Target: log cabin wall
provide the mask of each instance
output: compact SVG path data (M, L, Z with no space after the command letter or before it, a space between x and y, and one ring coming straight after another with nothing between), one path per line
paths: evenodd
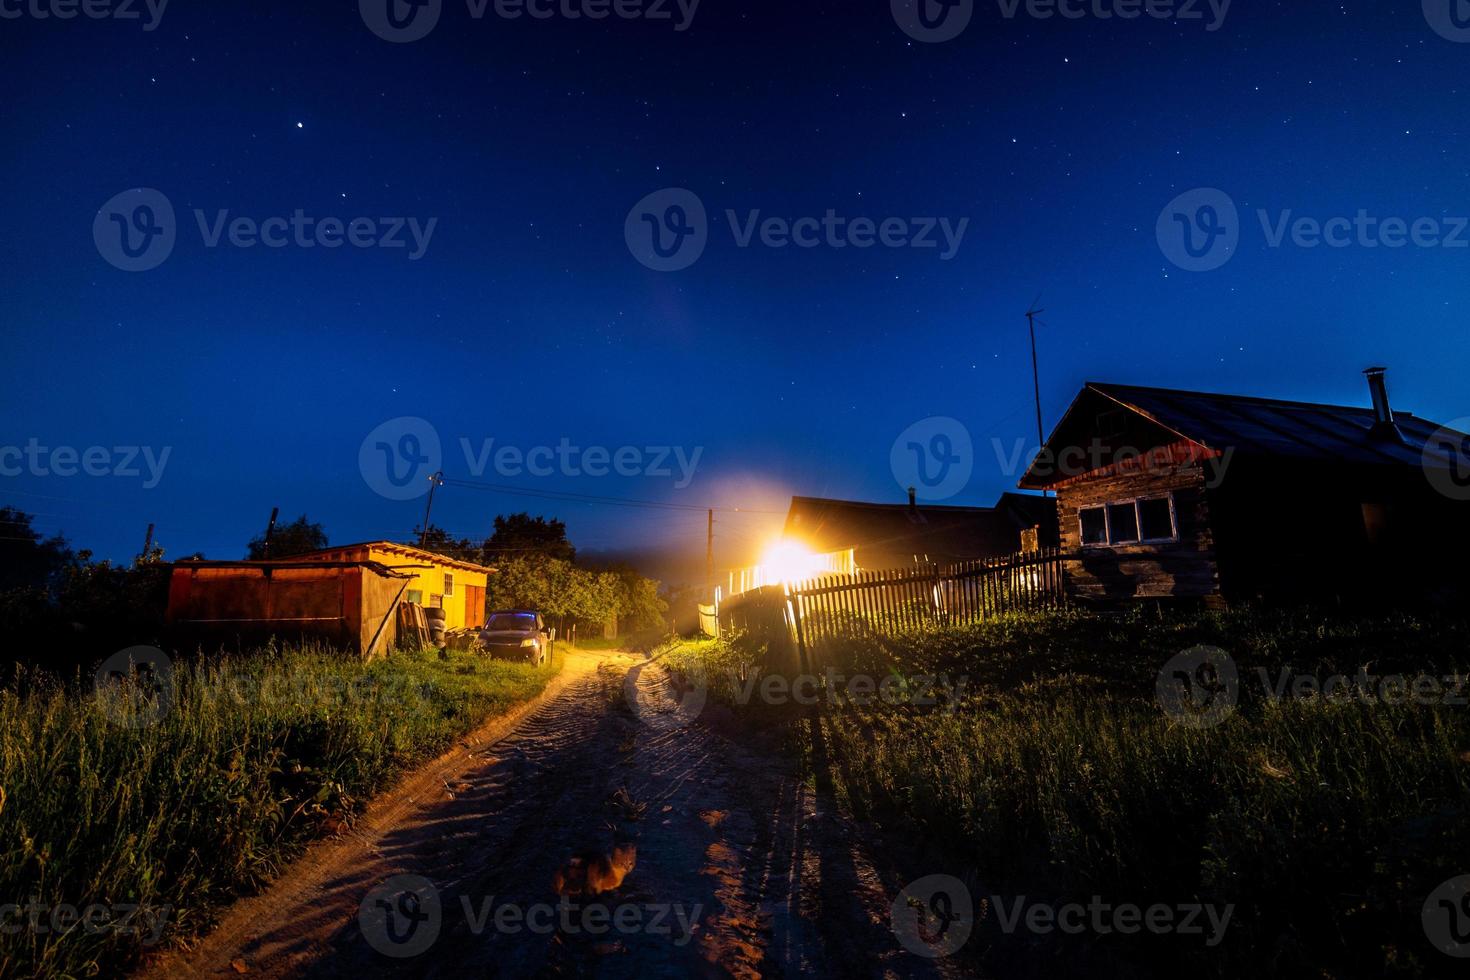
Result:
M1063 551L1082 555L1067 565L1072 594L1085 599L1110 602L1141 598L1181 598L1219 600L1220 592L1213 531L1206 491L1206 469L1197 461L1140 472L1084 478L1058 490L1058 507ZM1123 501L1172 495L1177 535L1174 541L1111 545L1083 545L1079 515L1084 509Z

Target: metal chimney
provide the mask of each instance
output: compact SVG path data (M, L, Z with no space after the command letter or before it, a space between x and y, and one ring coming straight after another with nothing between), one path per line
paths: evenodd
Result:
M916 488L911 486L907 489L908 495L908 504L910 512L912 513L916 511Z
M1368 380L1375 419L1369 434L1376 438L1389 439L1401 442L1403 437L1395 422L1387 391L1385 377L1387 368L1381 367L1371 367L1363 372Z

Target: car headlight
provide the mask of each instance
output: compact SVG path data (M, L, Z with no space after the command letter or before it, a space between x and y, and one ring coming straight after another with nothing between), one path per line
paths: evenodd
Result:
M529 648L537 646L538 642L535 638L528 638L521 641L520 646L523 648Z

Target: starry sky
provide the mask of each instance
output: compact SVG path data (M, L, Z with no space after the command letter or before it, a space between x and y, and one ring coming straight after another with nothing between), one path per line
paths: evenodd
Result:
M408 535L422 518L424 499L390 500L363 478L359 450L373 428L401 416L426 419L442 440L445 477L471 478L460 445L700 448L698 470L686 487L665 476L483 475L483 481L567 498L522 497L452 483L436 493L433 521L459 535L484 536L495 513L525 510L561 516L584 551L650 551L702 566L706 506L744 510L717 517L718 563L742 562L777 527L791 493L901 501L889 451L904 428L934 415L957 418L974 438L973 476L948 503L987 504L1016 482L991 447L1036 439L1025 310L1038 296L1041 403L1050 427L1086 379L1358 404L1367 401L1362 368L1386 363L1396 408L1445 421L1466 415L1468 248L1271 245L1257 216L1433 218L1449 232L1470 210L1470 47L1433 30L1419 0L1239 0L1213 31L1204 20L1007 17L999 0L977 3L968 28L941 44L909 37L885 0L703 0L684 31L672 20L473 17L465 0L445 0L440 22L423 40L392 44L373 33L357 3L174 0L157 21L36 18L17 0L4 0L0 47L10 84L0 106L0 317L6 346L0 444L169 450L161 478L5 471L0 500L39 514L37 526L114 559L137 553L149 521L170 556L239 557L275 507L322 522L333 542ZM730 217L822 218L830 209L845 217L968 220L959 249L739 246ZM195 214L262 221L300 211L316 217L435 220L426 249L210 246ZM665 273L640 265L624 234L630 208L665 187L692 190L708 211L708 246L690 267ZM99 208L129 188L156 188L176 211L176 242L163 264L142 273L115 268L93 237ZM1222 190L1240 210L1239 243L1219 269L1188 272L1170 259L1155 230L1165 205L1198 187ZM675 507L625 507L581 497L632 498Z

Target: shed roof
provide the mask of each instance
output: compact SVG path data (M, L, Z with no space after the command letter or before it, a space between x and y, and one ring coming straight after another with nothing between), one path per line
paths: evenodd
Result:
M494 568L453 558L434 552L395 542L379 540L331 546L327 548L294 556L283 557L278 561L289 562L320 560L323 556L345 551L372 550L398 555L431 564L435 564L488 574L494 574Z

